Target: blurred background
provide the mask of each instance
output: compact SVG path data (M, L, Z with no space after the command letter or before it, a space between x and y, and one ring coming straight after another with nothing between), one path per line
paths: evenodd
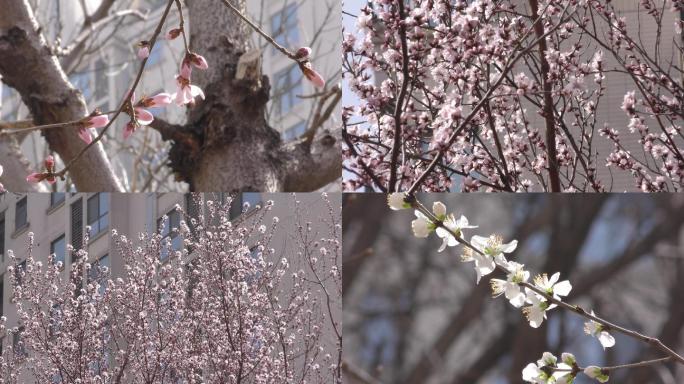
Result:
M492 299L487 276L476 286L473 266L460 262L461 246L437 253L441 240L433 234L427 239L416 239L411 232L412 210L390 211L383 194L344 194L344 220L343 299L345 383L451 383L522 383L521 372L524 366L539 359L544 351L574 353L581 365L618 365L663 356L642 343L615 333L616 346L604 352L597 339L583 334L584 319L560 309L550 311L548 320L538 329L531 329L520 311L503 298ZM468 230L465 236L501 234L506 242L518 238L518 249L508 258L525 264L533 274L561 272L561 280L569 279L573 286L568 301L582 306L615 323L657 338L679 353L683 353L684 301L684 195L611 194L607 195L496 195L430 194L417 196L428 208L437 200L444 202L450 212L463 215L480 228ZM666 364L613 372L610 383L684 383L684 367ZM581 374L575 383L590 383Z

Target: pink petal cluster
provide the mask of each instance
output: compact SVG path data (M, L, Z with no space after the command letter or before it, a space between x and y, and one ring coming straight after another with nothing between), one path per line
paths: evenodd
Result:
M187 54L181 63L180 74L176 76L177 88L177 92L172 97L175 101L177 105L181 106L189 104L194 104L196 96L205 99L205 96L201 88L195 85L191 84L191 80L192 66L204 70L208 68L208 64L205 58L194 53Z
M298 63L301 70L306 79L310 81L312 84L318 88L325 88L325 80L318 72L314 70L311 63L310 58L312 51L311 47L302 47L297 50L295 54L295 58Z
M42 181L46 181L50 184L56 183L56 178L54 174L55 170L55 160L53 156L49 154L44 161L46 172L38 173L32 173L27 176L26 181L30 183L37 183Z
M133 106L133 116L131 116L131 120L126 125L124 132L124 139L127 139L140 125L145 126L151 124L154 119L154 115L145 108L163 107L169 105L172 101L171 95L167 93L161 93L151 97L142 97L138 102L134 104L135 94L134 92L131 97L131 103Z

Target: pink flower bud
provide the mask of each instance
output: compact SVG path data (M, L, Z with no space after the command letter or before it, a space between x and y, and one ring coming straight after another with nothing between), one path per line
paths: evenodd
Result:
M54 168L55 164L54 156L50 155L45 159L44 163L47 170L51 172Z
M189 56L189 60L192 64L193 65L199 69L204 70L208 69L208 64L205 58L202 56L195 53L190 53Z
M149 41L145 40L144 40L137 42L138 50L137 54L138 58L142 60L147 58L150 54L150 50L151 46Z
M173 40L180 36L181 32L182 34L182 29L180 28L175 28L170 30L166 33L165 38L168 40Z
M41 173L32 173L27 176L26 181L30 183L36 183L40 182L45 179L45 175Z
M298 61L302 62L308 60L311 54L312 50L310 47L301 47L296 51L295 55Z
M149 58L150 51L149 46L144 46L140 47L137 53L138 58L142 60L147 58L148 56Z
M325 87L325 81L321 75L317 72L311 68L311 62L307 62L299 65L305 77L317 87L321 88Z

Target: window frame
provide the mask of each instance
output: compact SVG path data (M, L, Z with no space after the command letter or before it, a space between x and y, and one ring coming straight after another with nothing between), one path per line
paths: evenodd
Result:
M173 208L165 214L157 219L157 225L160 231L161 239L160 260L163 261L167 260L169 256L169 251L178 251L182 249L183 243L182 238L178 230L180 228L181 214L177 209ZM170 248L163 247L167 238L170 239ZM172 217L177 217L177 223L172 223ZM180 242L177 244L178 248L176 249L175 241ZM163 221L164 216L166 216L168 220ZM176 226L172 225L176 224Z
M55 244L60 240L62 240L63 244L62 257L62 261L61 259L62 265L61 267L63 270L66 264L66 251L67 253L66 246L66 235L67 234L63 233L61 235L55 238L50 243L50 254L55 254L57 257L57 253L55 251ZM59 261L55 256L54 263L55 261L55 263Z
M86 226L91 227L90 236L94 237L106 230L109 226L109 221L110 203L108 193L96 193L88 198L86 202ZM97 216L91 223L90 219L91 207L91 201L96 198L97 208ZM106 211L102 213L103 199L107 199ZM96 222L97 227L94 226Z
M296 96L303 93L302 77L300 69L295 64L275 73L273 77L274 81L273 93L272 98L273 99L276 115L282 117L288 114L302 102L302 99Z
M15 233L29 226L28 213L28 197L29 196L25 195L15 203L15 216L14 220L15 228ZM23 206L23 219L24 217L23 223L20 224L18 221L20 217L19 213L20 211L20 206Z

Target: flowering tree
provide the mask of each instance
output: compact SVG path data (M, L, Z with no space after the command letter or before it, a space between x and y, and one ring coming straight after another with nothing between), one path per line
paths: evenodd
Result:
M683 104L681 14L684 4L681 0L627 2L538 0L518 1L378 0L350 13L356 17L356 30L344 35L344 76L358 104L343 107L344 132L345 190L370 189L384 191L555 191L610 191L612 174L624 172L632 176L634 187L644 191L679 191L684 183L684 158L682 152ZM616 95L625 83L630 91Z
M172 382L195 383L340 383L341 335L341 297L339 211L324 195L321 204L327 218L314 218L296 208L292 213L291 227L282 228L278 217L267 220L274 203L246 211L234 221L229 219L230 201L223 203L211 198L195 200L197 205L204 208L201 214L186 214L176 234L183 238L183 250L175 252L170 239L159 234L140 234L136 241L114 231L112 235L124 264L124 273L117 277L108 267L89 263L87 252L78 250L70 275L65 277L61 263L54 263L53 256L43 263L32 255L30 245L25 267L12 267L13 295L20 326L7 330L3 322L1 331L18 335L16 346L5 349L0 362L0 375L6 383L34 382L103 383L157 383ZM296 245L288 248L284 237L292 237Z
M573 371L563 366L562 352L574 353L578 366L617 367L608 369L611 383L664 383L681 381L681 365L669 351L681 356L684 319L680 282L684 272L680 237L684 226L681 199L674 195L634 197L596 195L574 196L472 196L422 195L408 205L400 194L391 203L394 208L408 207L403 213L382 209L384 195L350 198L345 205L345 274L345 354L346 380L352 383L434 383L523 382L523 377L551 383ZM381 218L366 227L363 214L379 206L373 215ZM575 368L576 383L596 382ZM540 296L523 282L549 293L551 298ZM415 208L427 199L433 209ZM555 295L570 308L551 300ZM455 239L454 232L471 247ZM454 205L455 215L445 208ZM542 356L549 351L557 358ZM500 269L501 264L507 265L509 272Z
M340 151L334 127L328 129L328 122L341 96L341 89L333 82L329 85L313 67L316 59L310 47L283 47L245 15L245 0L192 1L168 0L152 34L136 42L138 59L136 75L114 111L88 110L80 93L64 76L90 53L96 34L90 32L103 30L127 17L145 15L112 1L102 1L94 12L89 12L82 1L84 20L79 36L72 42L47 41L28 1L7 1L0 4L4 10L0 18L0 53L4 58L0 64L2 81L16 90L31 113L31 121L2 123L0 136L21 138L28 132L41 130L59 166L28 172L26 163L15 148L2 158L7 171L4 177L9 190L20 191L38 187L24 182L54 181L67 178L81 191L121 191L125 188L112 166L114 150L105 146L107 135L116 120L126 122L120 140L129 142L141 126L148 126L159 132L163 140L171 142L167 163L177 179L188 183L191 190L210 191L305 191L318 189L339 178L341 167ZM270 91L269 79L261 74L259 57L248 60L253 51L250 38L254 30L301 69L303 76L316 86L317 92L312 95L298 95L316 100L306 132L299 140L285 144L266 121L266 108ZM136 89L145 75L150 53L161 39L176 40L184 46L176 76L176 87L154 95L136 95ZM152 107L187 108L187 121L184 125L173 124L154 117L147 109ZM169 25L168 15L178 11L180 25ZM125 176L137 181L140 175ZM133 185L150 185L142 180Z

